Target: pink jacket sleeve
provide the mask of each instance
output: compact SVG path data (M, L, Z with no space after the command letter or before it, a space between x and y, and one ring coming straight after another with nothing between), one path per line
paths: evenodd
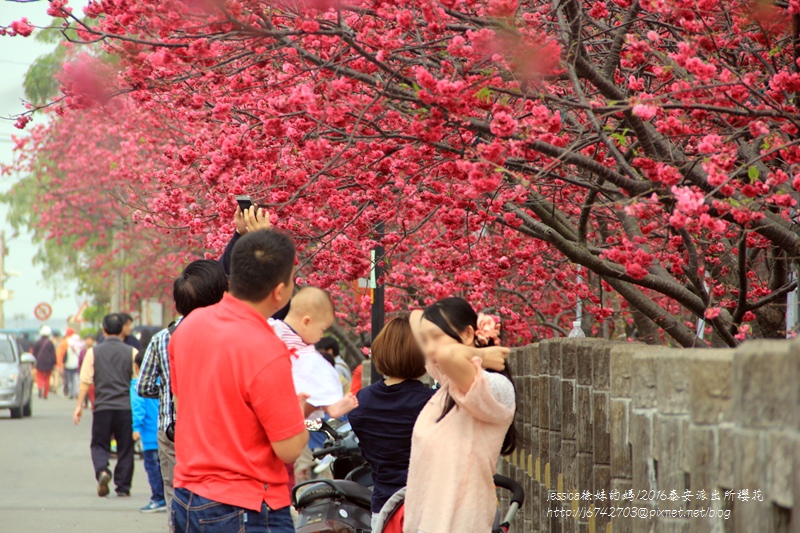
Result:
M476 369L476 377L469 390L465 394L453 385L449 389L449 393L459 407L465 410L474 418L486 423L509 425L514 417L514 411L498 401L493 394L485 378L480 358L476 357L471 360Z

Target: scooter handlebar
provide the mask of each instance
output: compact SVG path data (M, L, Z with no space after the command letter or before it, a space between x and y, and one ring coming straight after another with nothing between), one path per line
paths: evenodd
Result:
M348 447L344 446L334 446L330 447L317 449L312 451L312 457L316 459L330 455L335 455L338 453L343 452L348 450Z

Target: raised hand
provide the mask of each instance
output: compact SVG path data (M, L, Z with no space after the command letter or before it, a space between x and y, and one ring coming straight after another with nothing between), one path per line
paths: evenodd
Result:
M251 231L257 231L263 229L270 229L271 225L269 213L267 210L253 206L243 212L240 207L237 207L234 218L237 233L244 235Z
M244 218L247 232L262 230L267 230L271 228L269 212L262 208L257 208L254 206L246 210L244 214Z
M499 346L493 346L481 348L476 352L482 361L482 367L488 370L501 371L505 369L507 359L510 352L510 348Z

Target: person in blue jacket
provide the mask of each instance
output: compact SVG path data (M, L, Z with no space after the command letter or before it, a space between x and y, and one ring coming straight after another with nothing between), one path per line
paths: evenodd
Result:
M135 363L136 377L132 380L130 389L133 425L133 436L135 441L141 441L143 451L145 468L151 488L151 501L139 510L144 513L166 512L167 508L164 493L164 489L158 454L158 435L159 399L142 398L137 391L138 378L145 352L141 349L135 357Z

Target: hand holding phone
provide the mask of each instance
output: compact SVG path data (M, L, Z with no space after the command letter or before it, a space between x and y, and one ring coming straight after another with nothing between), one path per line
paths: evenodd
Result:
M236 195L235 198L239 206L240 210L244 213L251 207L254 205L252 200L249 195Z
M262 208L257 208L250 196L244 195L237 195L236 198L239 208L235 216L236 231L241 235L245 235L247 232L271 228L270 217L269 212Z

